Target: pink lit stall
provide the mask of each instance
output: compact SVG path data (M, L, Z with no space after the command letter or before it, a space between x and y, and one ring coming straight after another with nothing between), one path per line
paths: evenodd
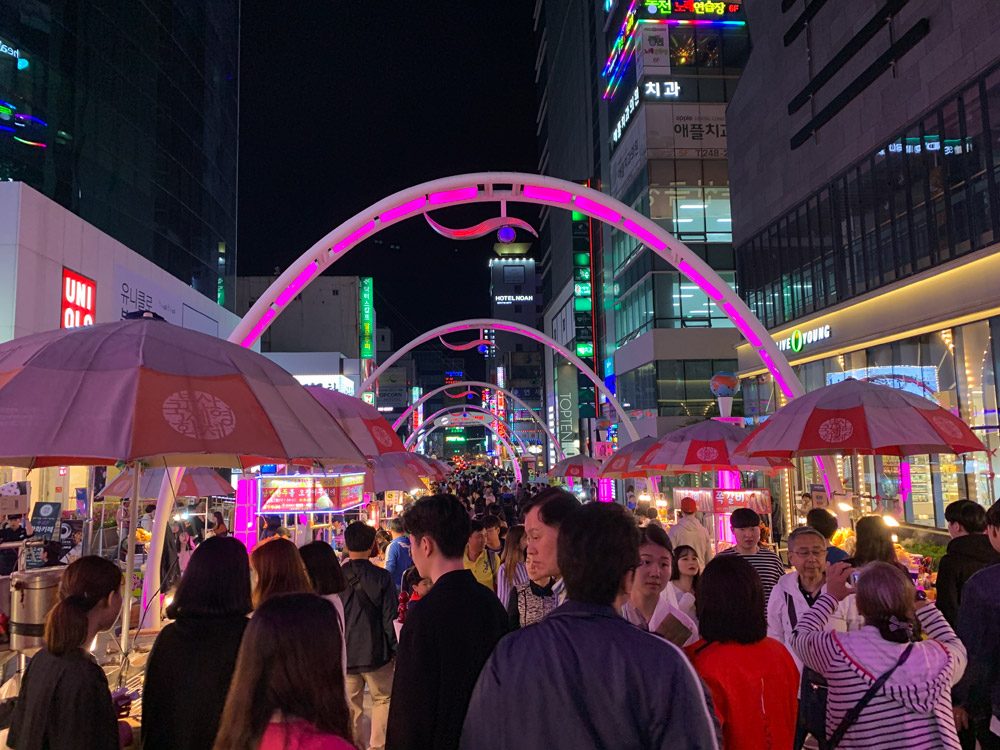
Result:
M671 489L674 508L679 509L682 498L689 497L695 500L699 512L703 514L702 522L709 531L714 546L717 552L736 544L730 526L730 516L735 509L745 507L755 510L768 523L770 519L771 507L770 490L761 488L734 489L675 487Z
M366 504L363 472L332 475L264 475L240 480L238 484L235 509L234 533L251 551L257 543L262 526L262 516L277 515L292 533L293 541L300 545L316 539L322 539L331 543L338 530L334 525L335 516L353 511L360 512Z

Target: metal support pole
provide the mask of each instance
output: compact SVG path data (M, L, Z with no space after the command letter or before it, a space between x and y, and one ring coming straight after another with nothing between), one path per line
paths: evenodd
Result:
M123 654L123 659L127 657L129 644L128 635L131 618L132 590L135 561L135 546L136 530L138 523L138 511L141 467L136 461L132 466L133 478L132 494L130 500L127 534L126 533L127 547L125 569L126 585L123 597L123 607L121 621L121 647Z

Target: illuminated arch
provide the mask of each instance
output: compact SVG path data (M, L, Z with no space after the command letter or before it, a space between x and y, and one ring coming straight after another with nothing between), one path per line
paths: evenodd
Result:
M498 319L483 318L459 321L443 325L425 332L396 351L377 368L361 385L362 392L370 389L382 373L411 350L425 343L452 333L484 329L492 329L521 335L543 345L556 352L573 364L579 372L589 379L598 391L608 400L619 416L620 422L633 441L640 437L627 413L607 386L585 362L574 353L537 329L510 321Z
M519 460L517 458L517 452L511 444L506 439L499 435L496 429L488 425L483 426L492 433L496 438L507 450L512 457L512 463L516 481L520 483L522 480L522 473ZM431 433L445 425L433 425L423 437L428 437Z
M457 404L452 406L442 408L424 419L417 427L407 438L404 442L404 447L408 449L413 445L416 436L426 427L432 424L437 418L458 410L477 412L488 416L493 420L498 420L495 414L487 410L477 406ZM522 452L527 452L527 445L522 438L511 431L511 433ZM487 427L485 423L478 423L474 426L480 426Z
M436 395L455 387L478 387L487 388L504 393L510 401L528 413L533 421L539 425L546 435L561 459L566 457L556 437L545 423L534 411L529 405L508 389L484 381L464 380L443 385L424 394L408 407L392 425L392 430L397 431L406 423L407 419L417 407Z

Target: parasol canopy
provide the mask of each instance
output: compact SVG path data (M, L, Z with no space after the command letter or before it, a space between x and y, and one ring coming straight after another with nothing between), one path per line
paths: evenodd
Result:
M656 437L645 437L622 446L606 461L600 473L600 477L606 479L619 479L644 478L659 473L652 469L637 466L639 459L643 457L652 445L656 443Z
M548 477L562 477L584 479L595 479L599 478L601 467L601 461L582 454L566 458L556 463L548 473Z
M188 497L192 498L233 495L235 491L232 485L215 470L205 467L198 467L186 471L174 493L178 497ZM98 493L98 497L114 497L121 498L130 497L133 491L133 470L129 468L121 473ZM165 470L161 469L150 469L142 472L140 477L139 494L140 499L154 499L158 497Z
M332 390L318 386L305 386L306 390L334 417L365 456L372 457L385 453L405 450L403 443L387 421L377 409L360 399Z
M726 422L710 419L674 431L658 439L637 461L637 467L668 473L693 473L719 471L768 471L792 466L787 460L752 458L736 454L736 448L750 431L745 428Z

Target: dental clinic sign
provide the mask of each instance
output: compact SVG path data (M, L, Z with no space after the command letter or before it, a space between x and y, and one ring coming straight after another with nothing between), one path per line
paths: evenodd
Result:
M62 273L61 298L60 328L66 329L94 325L96 312L96 281L63 266Z
M811 345L830 338L831 336L831 329L830 325L824 325L814 328L805 330L797 329L793 330L789 336L776 340L779 350L784 351L791 351L795 353L802 351L805 346Z

